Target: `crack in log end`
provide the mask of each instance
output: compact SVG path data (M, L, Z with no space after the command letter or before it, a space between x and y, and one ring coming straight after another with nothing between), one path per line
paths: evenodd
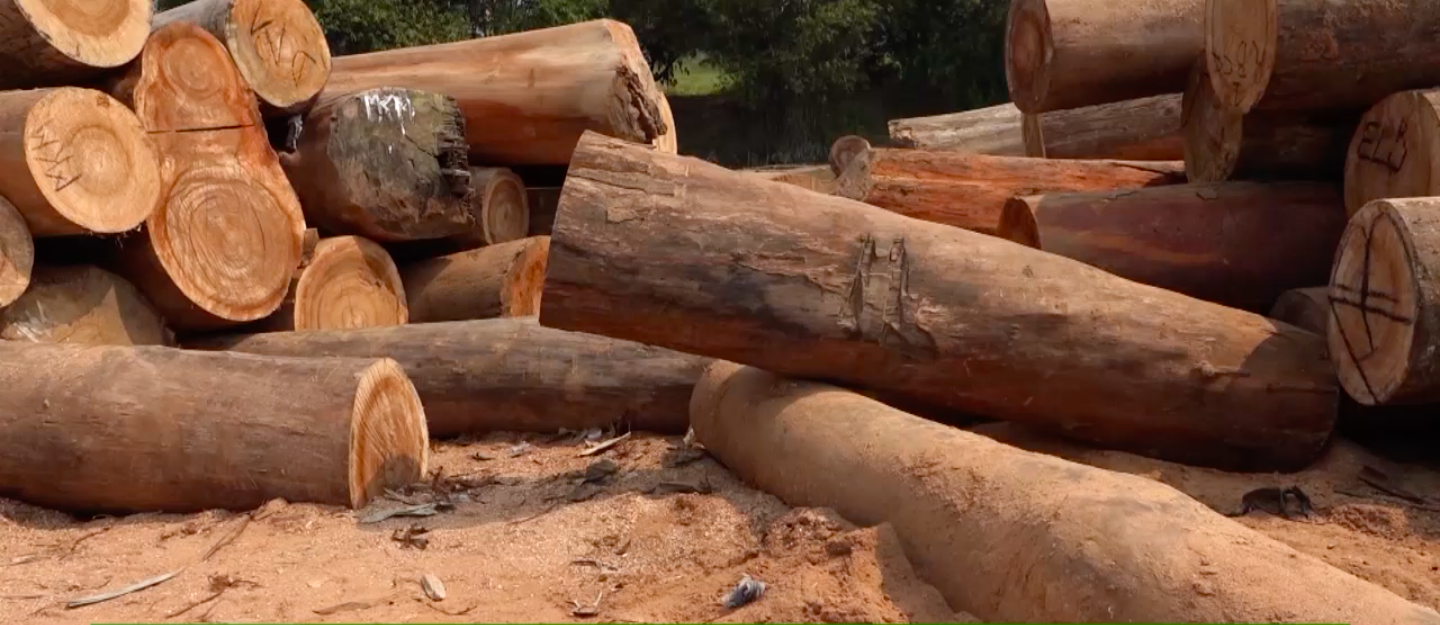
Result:
M849 336L879 345L912 360L930 361L938 358L938 350L932 334L920 326L915 317L914 297L909 290L911 260L903 237L894 238L887 250L881 250L872 234L861 239L861 249L838 318L839 325ZM888 267L875 268L876 262L885 263Z
M652 95L654 89L646 89L639 75L629 67L622 65L617 68L613 89L614 101L610 109L610 125L618 138L649 144L670 131L662 116L658 103Z

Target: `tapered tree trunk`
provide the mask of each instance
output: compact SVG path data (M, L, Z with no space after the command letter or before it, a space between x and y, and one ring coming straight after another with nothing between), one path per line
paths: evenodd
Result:
M1172 94L1024 116L1022 126L1027 156L1062 159L1118 159L1148 161L1182 161L1184 154L1182 127L1182 95Z
M0 339L31 342L129 346L150 345L174 345L174 337L152 306L135 287L119 276L94 266L77 266L36 267L29 290L13 304L0 310Z
M407 264L401 271L411 322L422 323L536 315L539 311L549 249L549 237L542 236L490 246L439 258Z
M1012 102L1002 105L931 117L891 120L888 125L892 144L899 147L932 150L945 150L1005 156L1026 156L1026 149L1021 130L1022 115Z
M6 0L0 3L0 68L0 89L15 89L78 84L131 61L140 51L150 30L153 7L152 0L108 0L101 2L60 2L53 0Z
M975 415L1044 425L1098 444L1206 466L1262 470L1299 468L1316 458L1333 428L1337 389L1322 339L1262 317L1123 279L1075 261L991 237L914 219L686 158L670 156L592 134L582 141L572 164L552 242L540 321L549 327L602 334L761 367L795 377L836 380Z

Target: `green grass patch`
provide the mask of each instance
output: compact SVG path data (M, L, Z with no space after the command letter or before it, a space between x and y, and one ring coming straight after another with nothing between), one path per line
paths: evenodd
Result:
M664 85L667 95L682 96L698 96L713 95L724 91L730 84L729 76L721 69L712 64L704 55L696 55L685 59L678 64L672 83Z

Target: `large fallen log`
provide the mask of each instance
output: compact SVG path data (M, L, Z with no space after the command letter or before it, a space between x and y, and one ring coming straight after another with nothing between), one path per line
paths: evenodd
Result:
M31 342L129 346L150 345L172 345L175 339L156 311L136 288L119 276L94 266L76 265L72 266L36 266L29 291L11 305L0 310L0 339Z
M1375 199L1440 196L1440 130L1440 90L1418 90L1401 92L1386 98L1366 112L1349 144L1344 173L1346 206L1353 214Z
M1327 335L1331 312L1328 287L1310 287L1287 291L1278 298L1267 316L1290 324L1318 335L1323 336Z
M290 291L277 311L257 325L257 330L278 331L341 330L391 326L407 323L409 317L406 301L406 292L395 264L384 248L362 237L343 236L318 240L304 257L292 280Z
M27 225L21 215L10 202L0 196L0 308L11 304L23 295L29 286L35 261L35 246Z
M1014 196L1051 192L1104 191L1184 183L1183 163L1061 160L980 155L952 152L876 148L857 156L845 173L836 180L834 195L857 200L907 216L991 234L997 231L1005 203Z
M1212 67L1211 83L1226 110L1242 113L1257 109L1294 111L1305 110L1363 110L1395 92L1440 85L1440 42L1433 34L1440 30L1440 7L1429 0L1388 0L1384 2L1335 2L1331 0L1207 0L1205 25L1205 55Z
M439 258L407 264L401 272L411 323L424 323L536 315L539 311L548 257L549 237L541 236L490 246Z
M1026 149L1021 131L1022 114L1013 103L943 115L919 118L891 120L888 125L891 143L899 147L932 150L946 150L1005 156L1025 156Z
M1183 159L1182 110L1182 95L1178 93L1023 116L1022 130L1027 156L1060 159L1117 159L1147 161L1174 161Z
M175 21L195 23L206 29L225 45L236 64L241 75L268 111L279 113L297 112L311 104L325 84L329 75L331 62L330 50L321 26L307 5L302 0L196 0L187 4L156 14L153 21L156 28Z
M421 402L400 366L390 359L288 358L194 352L161 347L98 347L0 342L0 380L7 392L0 410L0 493L38 505L87 512L188 512L217 508L237 510L251 509L275 498L359 508L386 489L410 485L426 474L428 439Z
M992 622L1237 622L1273 620L1278 613L1295 622L1436 623L1440 615L1223 517L1192 498L1156 480L1093 468L1004 445L973 433L923 420L851 392L818 383L791 381L757 369L720 362L709 367L698 383L691 407L691 423L704 447L744 480L794 506L826 507L863 526L891 522L917 572L942 593L950 606Z
M562 428L577 430L606 426L674 434L685 432L689 424L687 407L696 380L709 359L629 342L541 327L533 317L411 325L363 330L265 334L194 338L185 347L200 349L224 349L261 354L324 357L389 357L398 360L414 383L424 405L432 437L443 437L498 431L555 432Z
M113 234L133 229L154 212L162 190L159 159L135 115L104 93L88 89L63 87L52 89L0 92L0 171L0 193L22 214L34 238L88 233Z
M305 116L294 151L282 154L281 163L300 200L308 224L332 234L363 236L381 242L435 239L466 234L477 227L471 208L473 199L465 133L465 120L455 101L444 95L407 89L381 88L342 95L329 95Z
M166 194L139 234L125 239L120 247L123 274L147 296L175 330L206 330L258 320L275 312L287 294L292 273L298 265L305 221L298 201L267 138L254 97L245 86L223 44L195 24L174 22L155 30L136 64L111 89L135 109L163 157L162 178Z
M1080 261L1125 278L1209 301L1264 314L1284 291L1326 282L1347 217L1339 190L1333 184L1303 183L1241 183L1177 185L1120 192L1053 194L1014 198L1006 206L998 234L1004 238Z
M1192 182L1218 182L1228 180L1334 180L1344 168L1346 150L1359 117L1356 113L1329 111L1315 113L1258 111L1245 114L1227 110L1214 92L1211 81L1206 78L1208 70L1203 62L1198 63L1183 101L1184 151L1188 177Z
M1011 99L1023 113L1035 114L1182 91L1192 63L1204 52L1205 0L1153 0L1142 3L1117 3L1104 0L1015 0L1010 4L1005 43L1005 68Z
M1337 389L1321 338L1255 315L1129 281L1081 263L991 237L896 215L876 208L590 134L582 140L570 170L552 240L540 319L546 326L595 333L763 367L784 375L844 382L976 415L1048 426L1094 443L1207 466L1261 470L1298 468L1316 458L1333 426Z
M667 120L668 108L630 26L611 20L597 20L578 24L450 43L335 58L327 91L340 93L390 86L443 93L456 99L467 117L466 130L474 165L566 164L582 132L589 130L640 143L650 143L667 152L675 152L673 120Z
M1373 201L1352 218L1339 246L1329 285L1329 301L1333 317L1329 327L1329 346L1341 382L1350 396L1363 405L1440 403L1440 362L1433 355L1440 344L1440 198L1411 198Z
M150 31L153 8L153 0L108 0L101 2L58 2L54 0L6 0L0 3L0 68L0 89L14 89L77 84L131 61L141 50Z

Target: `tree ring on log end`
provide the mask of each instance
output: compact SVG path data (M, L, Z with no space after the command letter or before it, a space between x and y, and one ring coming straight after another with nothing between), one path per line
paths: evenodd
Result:
M1231 178L1239 161L1244 122L1243 114L1227 110L1219 103L1203 62L1197 64L1182 100L1182 116L1185 166L1189 182L1220 182Z
M82 65L100 68L115 68L130 62L139 54L149 36L153 11L152 0L13 0L53 49Z
M428 470L428 428L423 408L413 384L397 362L384 357L361 373L351 415L349 447L349 497L352 508L363 508L374 497L382 494L388 489L395 489L415 483L424 477Z
M291 278L299 262L302 231L280 201L235 167L208 167L188 170L179 176L165 205L147 222L155 252L165 270L186 297L212 315L234 322L254 321L275 312L288 292Z
M288 110L313 100L326 84L331 70L331 56L323 30L309 7L301 0L234 0L226 30L226 43L241 74L262 101L280 110Z
M1367 205L1351 221L1340 242L1329 288L1328 303L1330 315L1328 334L1329 348L1342 384L1350 396L1363 405L1383 405L1394 400L1410 374L1419 314L1419 289L1414 273L1415 250L1408 225L1388 201L1382 200Z
M21 215L10 202L0 196L0 308L10 305L22 296L27 290L31 282L34 265L34 245L29 229Z
M1207 0L1205 26L1206 61L1210 70L1210 81L1220 105L1227 110L1247 114L1263 96L1273 73L1278 42L1278 17L1277 0Z
M527 236L529 229L529 208L527 194L522 180L511 171L503 171L489 177L484 188L477 193L475 201L480 202L480 219L484 241L490 245L519 240Z
M838 139L833 143L828 156L829 164L832 171L837 177L843 174L856 157L871 149L871 145L865 138L855 135L847 135Z
M1039 202L1039 198L1014 197L1007 201L1002 211L997 233L999 237L1033 248L1042 249L1038 227L1038 222L1032 207L1032 202Z
M1406 91L1387 97L1365 114L1351 139L1347 153L1344 184L1346 209L1352 216L1372 200L1392 198L1429 197L1437 194L1433 148L1440 137L1440 114L1427 91ZM1436 98L1440 100L1440 92L1434 92Z
M377 244L361 237L345 236L321 240L316 246L312 258L294 288L294 327L295 331L318 330L341 330L402 325L408 321L408 310L403 286L396 267L388 253Z
M1007 27L1004 48L1005 71L1011 100L1023 112L1041 113L1048 95L1049 79L1049 69L1054 53L1053 34L1046 0L1013 0L1007 19Z
M55 212L82 231L104 234L121 233L138 227L158 207L161 191L160 167L156 151L137 117L120 102L103 93L88 89L66 87L52 90L32 106L25 121L24 149L26 161L36 185Z

